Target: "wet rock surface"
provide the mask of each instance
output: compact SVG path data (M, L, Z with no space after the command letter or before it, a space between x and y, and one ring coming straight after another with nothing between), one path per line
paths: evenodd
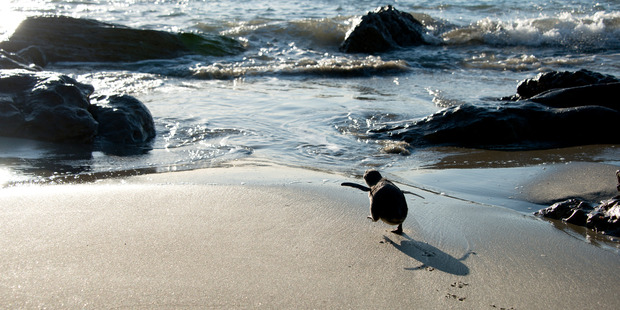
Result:
M348 53L374 53L383 52L402 47L426 44L423 38L424 28L421 22L415 19L411 14L399 11L388 5L366 14L354 28L350 30L340 48L341 51Z
M22 70L1 70L0 75L0 136L24 138L51 142L89 144L97 139L119 144L133 144L147 142L155 136L153 120L147 108L135 98L128 96L112 96L94 106L89 100L94 90L92 86L78 82L74 79L65 75L49 72L33 72Z
M577 199L571 199L556 203L549 207L538 211L533 214L552 219L561 220L564 222L589 228L603 234L614 236L620 236L620 195L616 197L603 201L598 206L593 206L587 202L581 201Z
M517 89L517 94L511 98L514 100L528 99L546 92L555 90L592 85L599 85L603 84L616 83L620 82L616 77L582 69L574 72L568 71L555 71L542 73L531 79L526 79L518 84Z
M13 53L5 51L0 49L0 69L22 69L32 71L40 71L42 66L44 66L46 63L45 57L39 49L35 47L22 49L17 53Z
M43 56L36 64L43 67L47 62L60 62L64 61L79 62L128 62L152 59L163 59L177 57L188 54L219 55L228 55L241 52L243 48L241 44L235 40L222 36L207 37L189 33L178 34L161 31L129 28L121 25L111 24L88 19L80 19L62 16L38 16L25 19L8 40L0 43L0 49L10 53L23 53L29 49L35 48L40 50Z
M55 142L86 143L91 142L97 133L98 124L88 110L89 103L88 98L94 90L92 86L80 83L67 76L45 72L33 73L17 70L19 71L2 71L0 78L0 124L0 135Z
M541 209L533 214L552 219L561 220L564 222L589 228L603 234L614 236L620 236L620 195L610 199L601 201L597 206L577 199L570 199L556 203L544 209ZM620 169L616 173L618 181L617 189L620 191Z
M620 143L620 136L617 132L617 121L620 117L620 102L613 99L620 90L620 83L614 82L606 83L616 78L587 71L589 76L598 77L599 84L562 88L552 88L559 85L574 85L575 76L581 77L579 81L590 81L584 77L583 70L573 74L552 72L545 76L554 77L553 83L546 83L546 89L527 100L504 101L494 106L466 104L446 108L424 118L411 123L382 128L368 133L371 138L404 141L414 146L447 145L491 149L542 149L592 144L605 144ZM539 76L538 80L547 80ZM564 82L563 77L570 80ZM537 86L538 90L544 89Z
M96 98L95 103L88 108L99 125L99 133L98 138L102 141L107 149L112 151L114 145L128 145L139 146L153 139L156 135L153 118L149 110L142 102L131 96L125 95L115 95ZM124 151L116 150L116 153Z

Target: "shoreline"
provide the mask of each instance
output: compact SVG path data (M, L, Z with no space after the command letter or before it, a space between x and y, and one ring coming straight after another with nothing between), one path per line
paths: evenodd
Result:
M29 185L0 189L2 251L0 256L4 273L0 280L0 304L9 307L203 308L207 307L250 308L383 308L392 307L425 308L583 308L595 305L601 309L616 309L620 304L620 298L613 293L618 282L615 272L620 266L618 254L574 237L549 222L508 209L407 189L423 195L425 200L408 198L410 213L401 236L390 233L391 226L367 221L368 199L365 193L338 185L343 181L360 181L350 177L305 169L269 165L237 166L103 180L95 184Z

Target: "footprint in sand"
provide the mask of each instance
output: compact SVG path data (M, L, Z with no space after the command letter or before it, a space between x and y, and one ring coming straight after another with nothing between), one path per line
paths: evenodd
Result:
M447 293L445 297L448 298L460 301L462 302L463 301L467 298L466 297L455 295L457 294ZM458 289L464 288L464 287L469 285L470 284L461 281L457 281L453 283L450 286L454 288L460 288Z

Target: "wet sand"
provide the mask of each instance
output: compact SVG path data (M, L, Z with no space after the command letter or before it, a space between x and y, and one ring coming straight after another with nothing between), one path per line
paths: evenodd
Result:
M618 309L620 298L616 292L620 259L618 252L584 241L544 220L505 208L434 194L403 185L404 189L423 195L424 200L407 195L410 211L402 236L389 233L393 227L367 220L368 204L366 193L338 185L344 181L361 181L347 176L287 167L251 165L113 179L91 184L31 186L26 185L0 189L0 269L0 305L5 308L317 308L501 309L579 309L583 308Z

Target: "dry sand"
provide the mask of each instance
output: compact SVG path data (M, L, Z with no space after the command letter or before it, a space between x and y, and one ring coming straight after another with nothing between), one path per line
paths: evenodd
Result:
M393 227L367 220L368 204L366 193L338 186L341 181L359 181L345 176L278 166L243 166L151 175L77 185L18 186L0 189L0 308L198 308L381 309L394 308L417 309L586 309L620 309L619 283L620 255L612 250L599 247L554 227L551 223L522 213L405 188L425 196L425 201L408 195L410 214L404 225L405 234L400 237L389 232Z

